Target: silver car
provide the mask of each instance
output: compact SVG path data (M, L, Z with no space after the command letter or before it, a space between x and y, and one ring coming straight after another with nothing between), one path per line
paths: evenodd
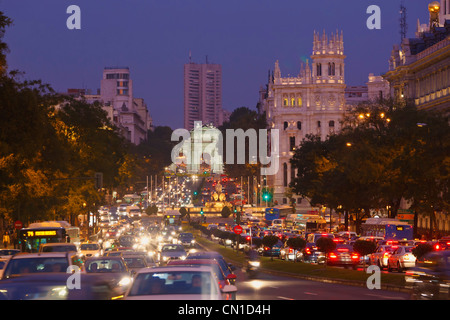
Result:
M405 269L415 267L416 258L412 252L415 247L413 246L399 246L390 256L388 260L388 270L391 271L395 268L398 272L402 272Z
M162 265L166 264L169 260L181 259L182 260L186 259L187 253L183 245L179 244L167 244L163 245L159 253L159 261L160 265Z

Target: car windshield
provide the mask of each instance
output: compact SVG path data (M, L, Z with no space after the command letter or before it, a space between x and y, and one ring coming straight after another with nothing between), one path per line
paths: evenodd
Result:
M194 294L201 294L203 295L211 293L211 287L214 280L209 272L193 271L172 271L166 272L143 273L138 275L134 281L133 286L130 291L129 296L150 295L178 295L183 294L187 295Z
M163 247L161 251L164 252L168 252L181 251L185 251L183 247L182 246L174 245L167 245Z
M125 272L126 270L124 265L121 260L109 259L98 259L94 260L88 261L86 263L86 272L91 273L106 273L121 272Z
M129 268L142 268L147 267L147 265L143 257L135 257L131 258L127 257L124 257L125 262Z
M97 244L81 244L80 247L81 250L85 250L88 251L93 250L97 250L99 249L99 245Z
M67 258L63 257L41 257L37 258L30 258L12 259L8 264L5 271L4 276L6 278L16 275L32 273L57 272L65 272L69 266Z

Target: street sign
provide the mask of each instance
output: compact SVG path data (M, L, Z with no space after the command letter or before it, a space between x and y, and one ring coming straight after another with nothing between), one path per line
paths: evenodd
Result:
M243 232L243 228L239 225L238 225L234 227L233 230L235 233L235 234L239 235Z
M23 227L23 223L20 221L16 221L14 224L15 229L22 229Z

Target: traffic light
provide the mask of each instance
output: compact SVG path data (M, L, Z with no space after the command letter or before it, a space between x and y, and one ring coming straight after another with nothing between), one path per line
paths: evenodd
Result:
M200 214L203 216L204 213L203 208L203 206L200 210Z
M270 201L271 199L271 193L269 191L265 190L264 192L263 190L262 197L263 201Z

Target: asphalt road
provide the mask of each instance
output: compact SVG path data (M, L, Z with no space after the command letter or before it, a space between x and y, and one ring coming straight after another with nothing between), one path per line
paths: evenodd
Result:
M247 274L240 269L236 269L237 280L236 284L238 288L237 300L405 300L409 299L409 293L373 289L371 290L366 287L362 287L312 281L274 275L261 272L255 279L248 279Z

